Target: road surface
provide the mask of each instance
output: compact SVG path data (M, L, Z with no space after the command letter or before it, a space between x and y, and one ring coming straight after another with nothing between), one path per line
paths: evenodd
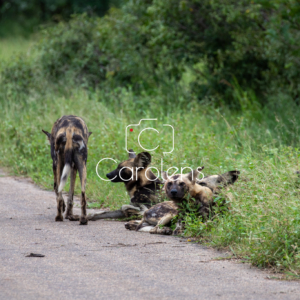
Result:
M19 179L2 175L0 179L0 264L0 299L161 299L300 299L300 283L290 282L267 279L273 275L233 260L215 260L217 258L228 255L187 241L182 238L127 231L122 222L100 220L94 222L90 221L88 226L79 226L77 222L54 222L56 211L56 204L54 192L41 190L25 179ZM44 257L25 257L31 252L45 255Z

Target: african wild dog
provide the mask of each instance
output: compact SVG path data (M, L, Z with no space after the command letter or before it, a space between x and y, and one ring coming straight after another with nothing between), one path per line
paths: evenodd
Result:
M237 179L240 173L239 171L230 171L220 175L213 175L207 176L200 180L196 176L195 182L193 181L190 183L186 182L186 178L182 177L182 179L180 175L173 175L170 179L166 173L163 174L165 180L164 189L166 194L169 199L173 201L177 201L184 198L188 193L190 197L194 199L195 203L200 206L199 213L202 217L206 218L208 217L212 207L214 205L213 196L215 196L220 192L221 188L234 183Z
M187 174L168 176L164 171L162 175L164 180L166 180L163 189L166 195L171 201L166 201L158 204L152 207L144 213L143 218L139 223L135 221L131 221L125 224L125 228L138 231L148 231L153 234L171 234L174 232L168 227L163 227L170 223L173 218L179 214L179 206L185 199L188 194L192 197L197 196L204 201L212 197L212 192L209 188L201 186L195 183L200 172L205 167L201 167Z
M124 218L136 215L142 215L150 207L160 201L160 191L163 184L152 172L149 166L151 162L151 155L147 152L142 152L136 155L134 151L130 148L129 153L129 158L119 164L117 168L106 175L107 178L113 183L123 182L130 197L130 205L123 205L121 209L119 210L103 212L95 212L88 215L88 219L94 221L99 219L116 218Z
M86 179L86 165L88 152L87 147L88 139L91 134L88 130L86 124L80 117L71 115L67 116L63 116L54 123L51 133L41 130L47 135L51 148L51 155L53 163L54 187L57 197L57 215L54 221L63 221L63 213L65 210L65 203L62 195L62 191L66 183L69 174L71 173L71 180L66 212L65 219L72 221L80 220L80 225L87 225L88 222L86 214L86 197L85 193ZM78 170L81 183L81 217L73 214L73 199L76 175Z
M154 175L149 167L151 160L151 155L147 152L142 152L136 155L134 151L131 148L129 151L129 158L119 164L117 168L106 175L108 179L115 183L119 182L123 182L130 197L130 205L123 205L122 210L127 217L129 213L133 213L142 210L142 211L147 209L153 205L159 202L159 192L162 186L162 182Z
M169 223L179 212L179 204L183 202L186 198L188 196L194 199L196 204L199 204L200 208L199 213L206 218L213 203L214 196L219 192L222 187L234 183L237 179L240 171L232 171L219 175L207 176L200 180L197 177L204 166L184 175L174 175L170 177L163 171L163 177L165 181L163 189L166 195L171 201L162 202L152 207L144 213L142 221L131 221L125 224L125 228L130 230L143 231L159 234L173 234L175 235L181 232L181 228L180 219L176 226L174 232L168 227L162 227Z

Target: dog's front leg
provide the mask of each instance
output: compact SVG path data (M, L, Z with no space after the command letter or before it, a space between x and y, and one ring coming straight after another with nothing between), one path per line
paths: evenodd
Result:
M180 222L179 220L176 224L176 228L174 229L173 234L174 236L179 235L183 233L183 228L181 220Z
M209 205L201 203L201 206L199 210L199 214L203 217L204 220L208 219L210 212L211 212L210 207Z
M173 214L168 214L163 217L162 217L156 226L151 230L150 231L151 234L157 234L172 235L173 232L171 228L167 227L162 227L164 226L169 223L170 223L173 217L175 217L175 215Z

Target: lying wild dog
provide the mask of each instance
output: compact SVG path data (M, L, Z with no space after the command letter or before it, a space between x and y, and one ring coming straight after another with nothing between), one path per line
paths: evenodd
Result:
M93 220L109 218L121 218L128 217L132 215L142 215L144 211L153 205L159 202L160 191L163 184L152 172L149 166L151 162L151 155L147 152L142 152L136 155L134 151L130 148L129 153L129 158L119 164L117 168L106 175L113 183L123 182L130 197L130 205L123 205L121 210L112 211L96 213L89 215L89 219Z
M65 218L71 221L80 220L80 225L87 225L88 223L86 212L86 197L85 193L86 179L86 165L88 152L87 147L88 139L91 134L88 130L86 124L80 117L70 115L68 116L63 116L54 123L51 133L41 130L47 135L51 148L51 155L53 163L54 187L57 197L57 215L54 221L63 221L63 213L65 210L65 203L62 195L62 191L66 183L69 174L71 173L71 181L67 205L67 210ZM76 175L78 170L81 183L81 217L73 214L73 199Z
M207 176L200 180L197 178L203 167L184 175L174 175L170 177L164 172L163 177L165 179L164 190L165 194L171 201L162 202L152 207L144 213L142 221L131 221L125 224L126 229L140 231L144 231L156 234L172 234L177 235L181 230L181 226L180 222L177 223L174 232L168 227L163 227L171 222L171 220L179 214L180 205L188 197L193 198L196 204L200 206L199 212L203 217L207 217L210 209L214 203L213 200L215 195L219 192L222 187L234 183L237 179L240 171L232 171L219 175Z
M198 197L205 202L207 198L211 198L213 193L209 188L201 186L196 183L198 175L204 167L194 170L187 174L168 176L164 171L162 175L165 182L163 189L166 195L171 201L166 201L158 204L152 207L148 210L144 212L143 219L140 221L131 221L125 224L126 229L140 231L146 231L155 234L164 234L169 235L173 233L172 229L164 226L169 224L173 218L179 214L180 205L188 194L192 197Z

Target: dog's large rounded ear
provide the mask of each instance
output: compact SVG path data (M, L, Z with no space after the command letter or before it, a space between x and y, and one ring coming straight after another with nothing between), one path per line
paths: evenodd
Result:
M190 172L187 177L188 177L188 178L192 184L193 185L195 184L199 174L200 174L200 172L204 167L199 168L198 166L198 168Z
M161 175L163 182L164 184L168 179L168 173L164 171L163 171Z
M51 134L48 132L44 130L42 130L43 133L47 135L48 140L50 141Z
M136 153L131 149L129 149L129 158L135 158L136 157Z
M141 152L135 157L134 162L135 167L144 168L146 168L149 164L150 166L151 161L151 157L150 153L146 152Z

